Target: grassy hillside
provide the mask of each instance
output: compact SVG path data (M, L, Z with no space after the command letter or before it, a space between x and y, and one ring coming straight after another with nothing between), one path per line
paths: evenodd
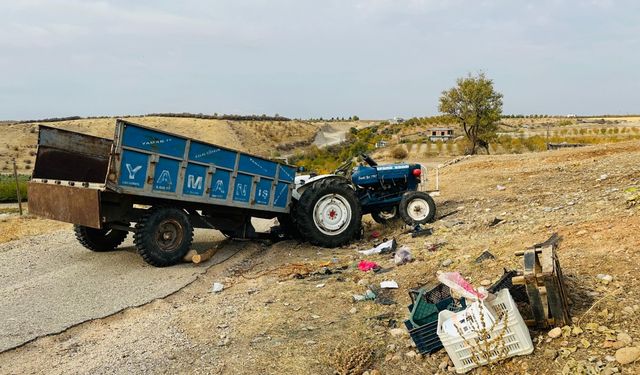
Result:
M275 156L286 149L304 146L310 144L321 124L316 124L298 121L239 121L187 118L149 117L132 117L126 119L133 122L216 144L266 156ZM38 123L25 123L21 124L0 124L0 173L9 173L11 169L11 159L16 158L20 173L30 174L33 167L36 151ZM44 123L43 125L79 132L106 138L113 138L115 118L102 118L98 119L84 119Z

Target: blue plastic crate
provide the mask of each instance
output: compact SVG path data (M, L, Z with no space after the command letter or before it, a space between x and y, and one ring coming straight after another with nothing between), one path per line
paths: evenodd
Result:
M410 318L404 322L407 329L418 350L422 354L430 354L442 348L443 346L437 334L438 313L443 310L458 311L462 310L467 307L463 298L460 303L456 303L450 295L449 288L440 283L434 287L424 288L409 291L413 303L408 306L410 313Z

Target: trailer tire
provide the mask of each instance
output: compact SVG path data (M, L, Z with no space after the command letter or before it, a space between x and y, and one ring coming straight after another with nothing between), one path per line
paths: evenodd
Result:
M134 243L138 252L148 264L158 267L165 267L180 263L189 250L193 239L193 227L187 214L182 210L174 208L164 207L153 207L137 222L134 237Z
M126 238L129 232L125 231L107 228L103 229L99 229L78 225L74 225L74 230L77 240L86 248L95 252L105 252L115 250Z
M427 193L419 191L411 191L404 194L401 199L399 206L400 215L406 224L413 226L420 224L425 224L433 221L436 214L436 206L432 197Z
M361 211L360 204L354 191L346 180L338 179L325 179L316 182L305 190L297 203L294 213L294 220L301 235L312 244L328 248L332 248L344 245L358 236L361 226ZM325 225L325 218L328 222Z
M377 210L370 213L374 221L380 224L387 224L394 221L398 220L400 217L398 207L394 206L391 210Z

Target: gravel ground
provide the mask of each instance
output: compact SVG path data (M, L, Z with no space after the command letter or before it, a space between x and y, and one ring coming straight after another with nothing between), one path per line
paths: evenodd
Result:
M0 352L23 344L40 336L61 332L67 328L89 320L108 316L127 307L141 305L170 294L190 283L208 269L209 265L229 256L229 252L235 251L233 247L224 247L212 260L198 267L187 264L162 269L147 265L135 252L131 238L127 239L120 250L106 253L95 253L87 250L78 243L70 230L64 230L11 242L0 245L0 322ZM197 231L194 249L205 250L214 246L221 238L216 231Z

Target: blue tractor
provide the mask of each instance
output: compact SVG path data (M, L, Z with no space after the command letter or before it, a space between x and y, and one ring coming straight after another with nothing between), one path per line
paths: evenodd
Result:
M310 174L298 174L295 178L295 187L293 191L291 214L279 216L279 221L287 232L301 234L313 244L329 247L340 246L357 236L359 232L361 215L371 214L375 221L382 224L401 218L407 225L414 226L433 221L436 213L436 207L433 198L425 192L419 190L420 184L427 181L424 168L419 164L402 163L379 165L367 154L360 155L365 164L352 168L353 162L350 160L341 165L333 174L322 175Z
M376 222L383 224L400 217L406 224L413 226L430 222L435 218L436 208L433 198L425 192L419 191L419 187L422 182L426 182L426 172L420 164L397 163L393 164L379 165L368 155L360 154L362 159L367 165L359 165L351 171L351 180L356 189L356 193L362 208L361 209L363 215L369 213Z

